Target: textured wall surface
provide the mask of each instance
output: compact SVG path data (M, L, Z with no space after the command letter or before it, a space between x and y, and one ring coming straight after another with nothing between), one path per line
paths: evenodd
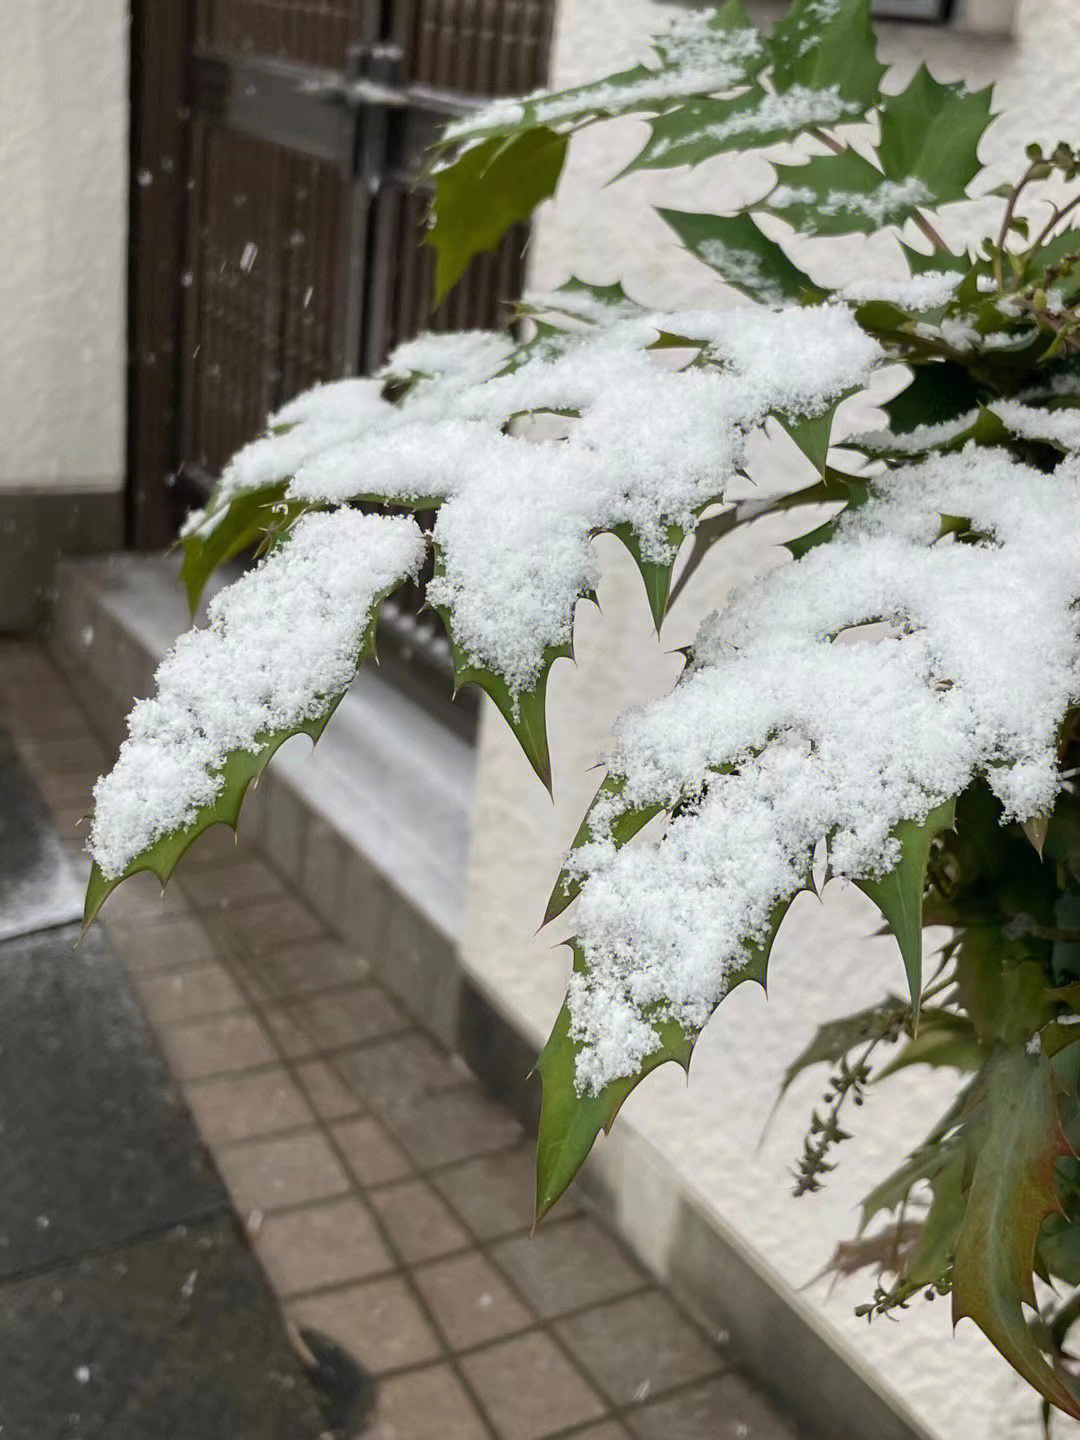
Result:
M969 1323L952 1338L947 1303L916 1303L898 1326L882 1320L869 1328L851 1313L871 1286L859 1278L831 1288L816 1276L838 1240L854 1233L859 1197L924 1134L946 1095L933 1078L911 1072L877 1091L859 1118L859 1138L843 1148L841 1167L823 1194L794 1201L789 1172L826 1076L813 1072L794 1086L758 1148L784 1066L820 1022L903 986L899 956L890 940L868 938L878 918L859 893L833 885L822 904L803 896L788 918L773 956L769 999L747 986L726 1000L697 1048L689 1088L672 1066L662 1070L632 1096L622 1114L663 1161L654 1189L676 1182L694 1193L747 1240L836 1334L944 1440L1010 1440L1041 1435L1037 1404ZM549 803L498 715L485 708L464 961L503 1005L543 1040L561 999L567 969L557 927L532 939L562 854L600 777L594 770L614 715L670 687L679 665L667 652L691 638L701 614L722 602L726 590L777 559L776 542L791 529L780 523L770 533L742 534L711 556L670 617L661 646L653 636L639 580L614 541L606 541L609 569L599 597L606 620L582 605L577 630L577 665L558 664L552 676L550 705L555 801ZM597 194L642 138L633 121L590 131L576 142L560 193L543 218L533 252L535 285L559 284L570 272L599 283L621 277L634 297L649 304L728 303L720 286L684 255L646 206L649 197L687 208L723 207L760 186L763 172L755 163L715 163L689 176L637 177ZM886 54L904 68L925 57L941 77L998 82L1001 118L986 138L984 152L1010 176L1028 139L1076 138L1080 78L1075 65L1074 0L1024 0L1015 43L893 27L884 36ZM642 53L642 37L668 23L678 7L641 0L564 0L555 79L566 84L618 67ZM641 1176L627 1167L625 1212L645 1251L663 1264L667 1243L659 1194L644 1203ZM821 279L837 279L895 263L895 253L855 241L813 252ZM775 476L793 462L776 445L770 461ZM1058 1423L1055 1435L1079 1435L1080 1427ZM624 1167L612 1141L610 1173Z
M123 459L127 185L127 7L123 0L37 0L3 5L0 20L0 486L117 488L121 483Z

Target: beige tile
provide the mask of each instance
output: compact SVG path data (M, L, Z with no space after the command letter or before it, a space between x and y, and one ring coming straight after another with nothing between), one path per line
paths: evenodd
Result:
M282 1067L232 1076L226 1079L189 1083L184 1093L202 1134L210 1141L234 1141L263 1136L312 1123L313 1114L300 1091Z
M244 998L224 969L215 963L160 972L147 972L134 969L132 973L133 982L143 1009L149 1019L157 1026L170 1026L203 1017L246 1008Z
M424 1181L407 1181L374 1191L371 1199L381 1215L395 1245L404 1260L409 1263L440 1257L469 1246L470 1238L432 1188Z
M202 911L204 921L215 941L224 953L239 959L257 958L282 946L323 937L326 930L313 913L287 890L283 889L279 894L240 906Z
M332 1202L269 1216L259 1228L254 1245L276 1290L282 1297L367 1278L395 1269L393 1259L383 1243L376 1224L360 1201L350 1196Z
M169 1028L161 1035L161 1042L174 1073L179 1079L193 1079L253 1069L276 1061L278 1056L255 1018L248 1014L238 1013L193 1022Z
M492 1248L491 1257L540 1316L550 1317L616 1298L642 1288L647 1281L644 1274L612 1236L586 1216L539 1227L534 1237L528 1235L503 1241Z
M627 1421L638 1440L699 1440L703 1435L715 1440L795 1440L795 1433L755 1390L735 1374L729 1374L626 1414Z
M339 1049L399 1032L409 1027L410 1022L404 1013L381 987L376 985L363 985L351 989L337 990L305 999L290 1002L283 1006L287 1015L312 1041L318 1050Z
M458 1380L446 1366L434 1366L390 1378L381 1383L374 1421L365 1433L372 1440L488 1440L489 1432L479 1418L468 1396Z
M212 910L241 906L254 901L273 897L283 892L283 880L264 862L250 853L241 854L235 843L231 858L212 864L188 865L187 854L178 867L175 879L197 910Z
M529 1141L518 1147L439 1171L432 1178L434 1184L479 1239L491 1240L530 1230L533 1224L536 1183L535 1145ZM557 1213L559 1219L566 1218L576 1212L579 1207L569 1193L560 1200Z
M311 1326L329 1336L345 1348L363 1368L376 1373L411 1366L437 1357L442 1352L439 1342L404 1280L396 1277L370 1281L354 1287L294 1302L289 1311L291 1318L298 1324Z
M429 1168L511 1147L522 1139L522 1128L508 1111L486 1098L476 1084L464 1084L456 1088L426 1094L418 1098L388 1097L377 1113L418 1165Z
M312 993L360 984L370 979L370 968L358 954L331 937L320 937L241 959L236 962L254 994L267 1001L296 999Z
M349 1189L348 1179L323 1135L313 1130L274 1138L224 1145L216 1152L215 1159L238 1208L243 1213L258 1211L264 1213L284 1207L341 1194Z
M566 1347L596 1384L617 1404L628 1405L649 1395L655 1396L719 1373L727 1364L716 1347L673 1303L667 1294L656 1289L603 1306L590 1308L557 1324L554 1329Z
M217 958L215 949L204 928L193 918L169 918L162 916L154 923L113 920L107 916L104 923L117 949L132 972L162 971L197 964L205 964Z
M296 1067L296 1075L315 1111L325 1120L336 1120L355 1115L363 1106L338 1074L333 1064L322 1060L313 1059L300 1062Z
M549 1337L536 1331L464 1356L460 1364L489 1414L502 1440L538 1440L575 1425L605 1416L606 1406Z
M452 1349L459 1351L529 1328L533 1322L530 1313L515 1297L502 1278L476 1250L462 1255L416 1268L414 1278L438 1324Z
M332 1132L345 1157L348 1167L358 1182L364 1186L377 1186L408 1177L415 1173L412 1164L377 1121L369 1117L361 1117L332 1126Z

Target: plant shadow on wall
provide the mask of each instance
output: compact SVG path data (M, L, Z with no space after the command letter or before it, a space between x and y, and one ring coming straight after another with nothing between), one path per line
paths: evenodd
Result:
M956 1071L956 1098L920 1147L864 1201L863 1235L836 1254L837 1269L879 1268L868 1315L898 1310L922 1292L951 1295L954 1317L970 1317L1048 1403L1080 1418L1080 1386L1066 1351L1080 1288L1080 683L1080 353L1080 161L1069 145L1029 150L1023 174L1000 191L994 231L969 250L949 250L929 215L981 192L978 142L992 118L990 94L939 83L922 67L899 93L884 94L865 0L800 0L766 37L735 3L689 19L656 40L654 62L570 91L499 103L448 130L433 167L439 294L556 188L573 131L624 113L647 116L650 135L628 170L663 169L804 138L808 160L773 164L774 184L738 214L660 213L687 249L754 304L685 314L646 311L620 289L576 282L523 305L515 332L420 338L399 350L377 377L328 384L293 401L230 463L209 503L185 527L184 577L194 602L215 565L260 541L262 563L214 599L207 628L184 635L159 669L157 697L137 703L116 767L96 787L88 921L123 877L146 868L167 879L180 855L212 823L235 824L245 790L289 735L319 735L372 643L379 603L435 553L429 598L447 626L458 681L488 692L544 783L551 783L543 697L551 665L572 653L574 610L599 583L593 537L613 532L637 562L659 630L673 596L727 533L764 515L815 507L813 529L792 522L792 562L746 588L700 628L674 692L616 727L603 780L553 889L548 922L573 905L573 974L540 1066L544 1095L538 1147L537 1215L549 1211L638 1081L667 1060L688 1066L696 1037L726 993L746 979L764 984L771 944L795 895L814 886L815 854L871 897L900 944L907 994L825 1027L788 1073L827 1063L833 1074L798 1170L798 1189L818 1189L867 1082L918 1062ZM790 260L783 239L884 232L906 257L908 278L827 290ZM747 439L771 420L806 456L806 484L769 500L724 502L747 468ZM888 370L884 428L829 446L836 408ZM924 975L922 927L947 925L951 938ZM1035 1276L1054 1282L1053 1298L1036 1303ZM430 535L411 517L437 510Z

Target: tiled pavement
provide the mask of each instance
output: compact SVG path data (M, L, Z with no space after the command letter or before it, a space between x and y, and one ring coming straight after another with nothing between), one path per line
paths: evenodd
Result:
M538 1440L549 1435L601 1440L791 1440L795 1434L726 1360L721 1338L706 1334L570 1196L531 1238L532 1148L513 1116L486 1098L463 1065L436 1046L372 977L364 958L341 944L242 838L222 829L207 834L185 858L163 897L150 877L134 877L107 901L104 922L289 1318L332 1337L379 1379L373 1440ZM109 760L64 680L38 647L10 641L0 643L0 719L8 724L62 834L79 850L91 783Z

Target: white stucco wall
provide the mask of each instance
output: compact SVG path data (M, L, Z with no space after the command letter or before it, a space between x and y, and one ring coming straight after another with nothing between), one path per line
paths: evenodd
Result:
M128 8L123 0L19 0L0 11L0 487L119 488L123 470L128 104Z
M856 1321L852 1312L872 1284L861 1278L833 1288L814 1280L838 1240L854 1233L857 1201L922 1135L943 1107L946 1092L934 1077L913 1073L882 1086L858 1118L859 1138L843 1148L841 1167L823 1194L795 1202L789 1180L810 1110L824 1086L824 1071L798 1082L758 1148L784 1066L821 1022L904 986L899 958L892 941L867 939L878 918L859 893L832 886L823 904L803 896L787 920L770 965L770 998L747 986L726 1000L697 1048L689 1088L672 1066L662 1070L632 1096L619 1123L636 1131L662 1162L645 1190L640 1167L629 1180L624 1211L644 1250L662 1261L666 1243L664 1193L673 1180L689 1189L758 1250L813 1309L944 1440L1010 1440L1041 1435L1037 1404L969 1323L951 1337L947 1304L916 1304L899 1325ZM616 713L670 687L681 662L664 653L691 638L701 613L719 604L730 585L777 559L776 541L792 528L780 522L768 533L743 534L714 553L708 575L692 583L668 622L662 647L653 635L638 577L614 540L603 542L608 570L600 595L604 620L587 604L579 612L576 667L560 663L552 675L549 712L554 766L554 805L547 800L500 718L485 709L464 948L465 964L542 1042L561 999L567 969L558 928L533 938L563 851L599 779L594 766ZM730 207L756 181L754 163L719 163L693 176L636 177L598 195L599 186L633 153L641 132L628 122L588 132L576 142L561 192L538 226L532 273L538 287L560 283L571 272L598 283L621 277L635 299L658 305L716 301L723 293L649 212L646 196L691 209ZM884 34L884 52L903 66L927 57L941 77L999 82L998 106L1005 114L983 144L1010 175L1027 139L1053 140L1078 128L1080 92L1074 33L1075 0L1021 0L1017 43L895 28ZM563 0L554 80L566 84L617 68L641 54L643 36L669 22L678 7L645 0ZM880 262L848 242L834 244L819 271L839 277ZM614 1172L643 1148L604 1141ZM1079 1435L1080 1427L1059 1423L1056 1435ZM792 460L776 447L776 467Z

